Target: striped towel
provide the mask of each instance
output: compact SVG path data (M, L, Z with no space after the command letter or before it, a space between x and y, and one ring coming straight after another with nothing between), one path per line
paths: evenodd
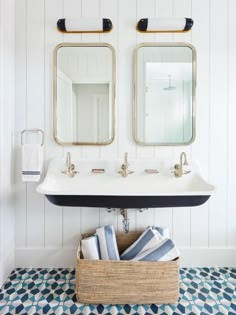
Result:
M114 229L112 225L106 225L106 226L96 229L96 233L98 237L99 244L101 256L102 261L103 260L120 260L119 255L116 239L115 233Z
M152 227L148 227L134 243L124 251L120 257L120 259L125 260L131 260L142 253L153 248L161 243L164 239L161 235L156 229L152 229Z
M138 255L131 260L135 261L170 261L175 259L180 256L180 252L179 251L171 239L164 239L162 242L151 248L138 254Z
M98 239L97 235L94 235L92 236L81 240L81 248L84 259L90 259L99 260L100 258L100 252L98 244Z
M165 238L170 238L170 232L168 227L167 227L151 226L151 228L156 230Z
M39 144L26 144L22 145L22 181L33 182L37 182L40 180L40 176L42 171L43 163L43 148L44 147Z

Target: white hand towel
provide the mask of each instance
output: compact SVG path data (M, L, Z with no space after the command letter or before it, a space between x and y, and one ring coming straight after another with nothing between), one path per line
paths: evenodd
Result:
M93 236L86 238L82 240L81 241L81 248L84 259L88 259L99 260L100 258L100 254L99 250L98 241L97 235L93 235Z
M43 148L44 147L39 144L26 144L22 145L22 181L37 182L40 180L40 176L42 171L43 161Z
M102 261L103 260L120 260L117 244L116 238L115 231L112 225L106 225L106 226L96 229L96 233L98 237L99 244L101 256Z

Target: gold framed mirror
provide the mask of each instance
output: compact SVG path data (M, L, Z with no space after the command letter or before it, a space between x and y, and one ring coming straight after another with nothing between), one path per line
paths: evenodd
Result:
M108 145L114 140L115 130L115 50L111 45L104 43L65 43L57 45L54 52L54 120L53 125L55 141L61 145Z
M192 45L184 43L144 43L137 46L134 53L134 65L133 118L133 133L135 141L141 145L174 146L191 144L195 140L196 128L196 51Z

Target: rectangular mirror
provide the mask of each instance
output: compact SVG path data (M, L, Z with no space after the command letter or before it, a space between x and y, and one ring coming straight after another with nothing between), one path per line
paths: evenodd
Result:
M80 44L64 43L56 46L54 58L55 62L54 67L54 137L57 143L64 145L106 145L111 143L114 139L115 107L115 52L113 47L107 44L99 43L100 44L88 43Z
M194 141L195 135L195 97L196 75L196 52L192 45L184 43L146 43L138 46L135 51L134 56L134 134L135 141L139 144L144 145L189 145Z

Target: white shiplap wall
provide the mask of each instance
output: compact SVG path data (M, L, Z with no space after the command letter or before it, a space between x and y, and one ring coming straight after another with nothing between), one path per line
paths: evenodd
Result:
M14 88L14 0L0 0L0 153L1 151L0 160L0 286L7 277L14 267L14 227L13 178L13 138Z
M191 158L199 161L205 174L213 184L217 185L218 190L208 203L196 208L154 209L141 213L130 210L130 230L145 228L148 224L166 225L170 227L174 239L182 251L182 265L236 265L236 182L236 143L235 139L236 127L235 123L236 111L236 65L235 56L236 50L234 13L236 9L235 0L128 0L16 0L15 5L15 162L16 204L15 221L16 266L70 266L74 264L74 255L80 233L91 230L100 225L112 223L118 231L122 229L121 217L117 213L109 214L103 209L81 208L61 208L52 205L42 196L35 192L36 184L22 184L20 173L20 133L22 129L38 127L44 129L46 134L45 156L46 166L49 158L64 156L69 149L72 153L73 159L114 159L123 157L125 151L129 152L129 157L137 159L172 158L174 162L178 161L180 152L186 151ZM144 147L136 145L132 138L132 56L134 48L140 42L161 41L190 42L197 48L197 140L189 147ZM52 136L53 50L56 45L62 42L100 42L108 42L115 47L117 56L116 113L117 121L115 142L108 146L100 147L93 146L61 147L55 143ZM140 17L153 16L188 16L194 19L193 31L188 33L166 34L143 34L135 32L135 24ZM98 16L112 18L114 30L108 34L61 34L56 30L56 19L63 17L80 17Z

